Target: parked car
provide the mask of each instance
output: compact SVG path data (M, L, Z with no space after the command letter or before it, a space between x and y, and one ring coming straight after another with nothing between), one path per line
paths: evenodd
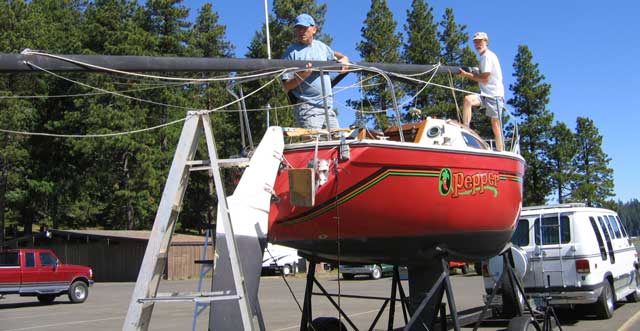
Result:
M464 262L453 261L449 261L449 269L460 269L461 273L466 275L468 272L469 271L468 264Z
M15 294L22 296L36 296L41 303L49 304L53 302L57 296L67 294L72 303L82 303L88 298L88 289L93 283L93 274L91 268L84 266L64 264L60 261L53 251L46 249L19 249L17 250L9 250L0 252L0 295Z
M297 255L297 250L286 246L276 245L269 243L264 253L263 257L262 272L266 274L271 273L280 272L285 276L297 273L299 269L304 267L305 260Z
M640 300L638 264L638 254L617 214L613 211L605 209L586 207L582 204L564 204L562 205L527 207L522 210L512 242L523 249L528 262L522 278L527 297L539 303L542 298L546 298L551 305L588 305L598 317L605 319L612 318L616 301L625 300L635 302ZM501 271L501 267L493 267L490 263L485 265L484 283L487 290L492 289L494 283Z
M393 274L393 265L383 264L371 264L369 265L339 265L339 271L344 279L349 280L353 279L357 275L367 275L373 279L378 279L382 278L386 274Z

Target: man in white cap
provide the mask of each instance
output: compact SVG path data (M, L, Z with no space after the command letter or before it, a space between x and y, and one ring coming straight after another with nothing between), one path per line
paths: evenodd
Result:
M326 101L328 109L329 123L325 123L325 114L322 83L319 71L307 70L283 74L283 84L286 91L292 93L296 100L294 108L294 116L296 124L304 128L315 129L329 128L334 130L340 127L335 113L332 108L333 104L333 98L331 86L331 79L328 73L323 74L324 87L327 94ZM291 60L320 61L332 61L336 59L341 63L346 64L350 63L348 57L339 52L333 50L322 42L314 39L317 29L314 19L309 14L301 14L295 18L295 32L296 42L285 51L283 58ZM305 67L311 68L313 64L309 63Z
M470 73L460 69L459 76L471 79L479 83L481 94L470 94L465 96L463 108L463 124L469 127L472 115L472 107L476 107L481 106L486 109L486 115L491 118L491 125L495 138L497 151L503 151L503 143L501 123L501 112L504 107L504 88L500 63L495 53L488 49L489 38L485 32L477 32L473 37L473 41L475 49L480 55L480 74Z

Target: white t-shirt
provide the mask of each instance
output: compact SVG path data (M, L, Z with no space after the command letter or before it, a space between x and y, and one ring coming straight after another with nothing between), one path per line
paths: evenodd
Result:
M487 84L479 83L481 94L491 96L499 96L504 97L504 86L503 84L501 67L499 61L497 57L493 52L486 48L486 51L481 55L480 60L480 72L483 73L490 72L490 76Z

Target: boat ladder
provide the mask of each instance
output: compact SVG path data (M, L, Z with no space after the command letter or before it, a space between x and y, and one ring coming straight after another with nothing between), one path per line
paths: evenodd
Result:
M256 150L252 158L218 159L211 121L207 111L188 111L158 208L151 233L122 330L148 330L155 303L164 302L187 302L196 303L196 309L203 304L210 304L209 329L255 330L257 322L260 328L264 328L257 300L257 287L259 276L260 263L255 267L255 255L261 262L262 252L259 240L265 237L271 190L266 188L273 185L284 146L281 128L269 127L261 144ZM158 293L159 283L168 264L170 242L182 204L190 172L207 169L212 175L218 199L215 254L217 258L214 266L213 289L207 292ZM221 176L221 168L248 166L233 195L238 195L235 203L230 203L232 196L226 197ZM248 238L254 251L240 255L234 227L243 227L241 221L251 220L252 237L243 233L243 238ZM232 311L231 318L214 327L214 305L221 306L228 311ZM194 160L202 133L204 133L209 160ZM259 215L242 209L251 209L250 204L259 205ZM246 269L250 269L248 286ZM260 219L260 226L254 221ZM220 289L221 284L226 288Z

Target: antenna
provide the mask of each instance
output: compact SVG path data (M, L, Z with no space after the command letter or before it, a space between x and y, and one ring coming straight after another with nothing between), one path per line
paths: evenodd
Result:
M268 7L267 0L264 0L265 21L266 38L267 50L267 55L268 59L271 59L271 55L270 38L269 24Z

